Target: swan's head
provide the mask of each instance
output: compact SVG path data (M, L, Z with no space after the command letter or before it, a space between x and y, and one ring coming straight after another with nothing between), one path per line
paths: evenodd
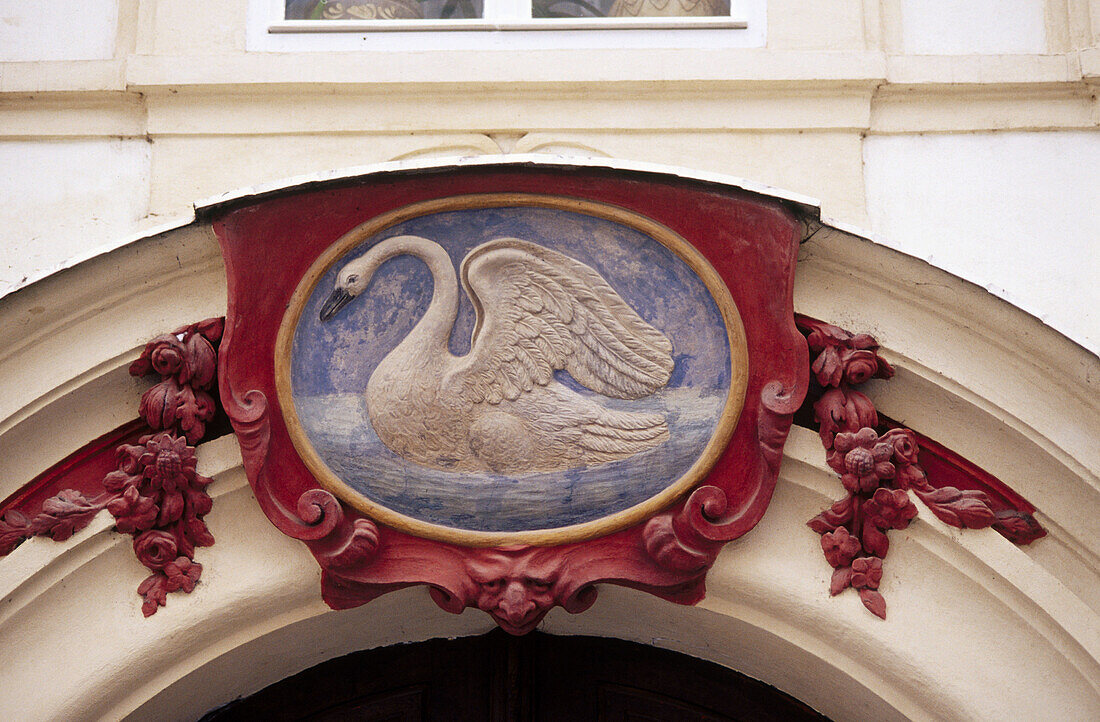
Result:
M416 236L394 236L377 243L364 255L345 264L338 273L334 289L320 310L319 317L322 322L330 320L345 306L366 289L376 271L385 261L397 256L407 254L420 255L416 252L427 244L436 245L432 241Z
M334 289L320 310L319 318L322 322L330 320L345 306L366 288L374 272L379 264L369 264L370 253L364 256L347 263L338 274Z

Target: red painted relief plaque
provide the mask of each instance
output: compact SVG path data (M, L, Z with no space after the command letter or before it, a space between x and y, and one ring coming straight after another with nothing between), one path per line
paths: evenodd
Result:
M807 388L807 348L794 323L790 297L801 226L789 208L739 190L661 175L578 168L489 166L368 176L343 185L257 200L217 210L212 224L223 246L229 282L229 308L221 348L219 382L223 403L241 443L247 474L264 511L279 529L307 543L323 568L323 596L335 608L354 607L395 588L425 584L443 610L480 607L512 634L530 632L554 604L576 613L593 604L600 581L629 585L684 604L702 599L706 572L722 545L756 525L770 500L787 431Z

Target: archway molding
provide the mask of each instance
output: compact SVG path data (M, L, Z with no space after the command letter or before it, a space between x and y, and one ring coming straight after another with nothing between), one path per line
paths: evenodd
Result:
M796 276L796 311L877 336L899 376L868 391L881 411L944 443L1003 480L1033 503L1049 536L1028 547L1016 547L991 530L959 532L925 511L897 540L883 586L892 606L886 622L869 616L853 594L830 599L817 537L804 523L841 492L813 431L796 427L789 438L775 498L759 527L724 550L708 578L708 597L697 607L676 606L629 589L606 587L592 610L576 616L554 609L541 628L549 633L611 636L669 648L719 663L774 685L836 719L1100 717L1100 556L1100 462L1097 358L1035 319L954 276L821 221L813 201L732 179L622 162L569 160L576 164L671 174L739 187L796 204L808 223ZM210 708L337 655L395 643L484 633L492 623L477 611L454 616L438 610L423 589L406 589L351 611L332 612L320 601L317 569L305 548L277 533L255 506L231 435L200 446L200 471L215 478L209 524L218 544L199 553L205 576L196 591L143 620L133 590L144 574L106 514L65 543L31 538L0 563L0 643L17 662L6 670L0 708L13 717L194 719ZM132 418L144 386L125 372L145 341L159 333L225 311L224 269L205 214L227 202L373 174L447 167L436 159L357 169L224 196L198 205L195 217L85 260L0 299L0 483L4 497L82 445ZM533 158L477 159L476 163L531 163Z

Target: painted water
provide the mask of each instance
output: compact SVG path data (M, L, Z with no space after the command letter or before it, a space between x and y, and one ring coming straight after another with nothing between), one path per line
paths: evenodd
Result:
M321 278L305 304L295 330L290 367L294 405L309 442L326 465L342 481L376 504L421 521L467 530L501 532L547 529L592 521L635 506L663 491L686 473L705 449L719 422L730 388L730 350L724 320L706 285L673 251L636 229L610 220L560 209L517 206L439 212L404 221L364 241L335 262ZM436 470L402 459L382 444L370 423L364 392L375 366L407 335L427 309L434 283L424 263L407 255L393 258L378 268L369 287L328 322L319 322L319 310L333 289L338 270L383 239L405 233L430 239L446 248L456 271L465 255L481 244L504 236L524 239L567 255L597 271L638 314L672 341L674 368L667 386L651 396L631 401L608 398L584 388L563 371L556 374L558 382L608 408L663 414L671 438L651 449L619 461L550 473L502 474ZM450 339L451 354L467 354L476 317L472 301L461 292L459 310Z
M584 469L505 476L491 473L457 473L431 469L409 462L383 446L367 417L366 399L362 394L339 394L296 398L298 414L320 456L337 476L375 503L408 516L444 526L483 531L522 531L553 528L591 521L635 505L659 493L690 468L709 439L726 399L700 395L694 388L667 389L640 401L600 400L609 408L661 412L676 433L665 443L631 458Z

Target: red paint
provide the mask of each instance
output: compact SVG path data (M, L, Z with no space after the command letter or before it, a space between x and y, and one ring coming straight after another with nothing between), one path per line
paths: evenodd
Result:
M323 568L323 596L332 607L353 607L399 587L429 584L433 599L448 612L480 607L512 634L529 632L554 604L576 613L593 604L596 583L611 582L642 589L682 604L702 599L706 572L724 543L747 532L759 521L771 497L791 417L805 395L809 362L806 347L792 320L792 286L800 232L799 220L780 203L740 191L654 175L591 169L547 169L535 166L399 173L367 178L338 187L269 198L215 214L212 225L221 242L228 275L229 305L219 370L221 398L241 442L246 471L263 511L282 532L306 542ZM639 213L671 228L698 248L728 284L745 326L750 362L746 403L728 448L706 480L693 493L643 524L595 540L545 548L471 549L416 537L379 525L346 507L317 484L295 452L287 434L274 388L274 344L290 295L319 254L349 230L377 215L416 202L462 194L498 192L542 193L608 203Z
M1031 515L1036 511L1035 507L1001 480L943 445L915 431L920 447L918 459L920 464L925 471L932 486L937 488L948 486L966 490L981 491L988 495L992 506L996 511L1005 510L1012 510ZM889 428L904 428L900 423L880 414L880 419Z
M214 384L218 344L222 334L223 319L214 317L151 340L129 370L132 376L160 375L161 381L143 394L139 409L142 417L92 442L35 479L0 506L0 555L6 554L31 536L48 536L60 542L87 525L104 508L116 519L115 531L132 535L135 555L153 573L138 586L138 594L143 597L143 615L151 616L173 591L191 592L201 575L202 566L194 561L195 548L215 543L203 519L213 505L204 488L211 480L197 474L194 444L201 439L217 408L209 392Z
M17 510L29 516L39 512L44 501L65 489L73 489L89 497L96 497L104 492L103 481L105 475L116 469L116 450L119 445L135 443L140 436L149 433L149 427L140 419L135 419L93 440L34 478L0 504L0 517L10 510Z
M997 479L942 446L886 418L878 414L871 399L853 388L874 377L889 379L895 372L877 353L879 344L870 335L851 333L811 317L797 315L796 322L807 335L808 348L816 357L810 368L823 390L813 401L813 414L830 466L838 475L848 494L807 523L822 536L821 545L827 562L834 568L829 592L835 596L849 587L856 589L867 609L880 618L886 618L886 600L878 590L883 571L883 562L890 548L889 530L904 530L919 512L908 495L911 490L941 521L959 528L985 528L990 526L1016 544L1026 544L1046 534L1032 515L1034 508Z

